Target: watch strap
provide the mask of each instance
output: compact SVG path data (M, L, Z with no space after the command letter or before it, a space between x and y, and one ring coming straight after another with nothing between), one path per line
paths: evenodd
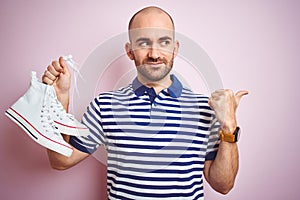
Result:
M239 131L240 133L240 127L239 129L238 125L233 133L227 133L223 130L221 129L219 130L220 140L223 141L227 142L234 143L238 141Z

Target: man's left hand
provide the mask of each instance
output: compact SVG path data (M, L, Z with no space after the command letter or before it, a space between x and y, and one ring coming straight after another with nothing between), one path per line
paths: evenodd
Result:
M217 118L220 124L222 129L226 132L231 133L233 133L237 125L236 120L236 110L240 101L243 96L248 94L248 91L244 90L240 91L238 91L235 95L232 90L228 89L221 89L223 90L218 90L212 93L210 98L208 102L210 106L215 112Z

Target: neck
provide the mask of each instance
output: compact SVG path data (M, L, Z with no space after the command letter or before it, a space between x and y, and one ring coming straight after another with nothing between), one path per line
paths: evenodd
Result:
M170 74L168 75L164 78L158 81L151 81L147 79L146 79L142 76L137 75L139 76L137 77L140 82L141 83L146 86L150 88L153 87L157 95L158 94L162 91L162 90L170 87L172 83L171 77Z

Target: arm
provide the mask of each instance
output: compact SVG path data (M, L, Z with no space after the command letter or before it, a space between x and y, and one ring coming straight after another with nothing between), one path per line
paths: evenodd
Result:
M206 179L213 189L223 194L227 194L233 187L238 170L239 161L238 160L238 147L236 143L230 143L221 141L219 147L217 155L215 159L216 160L206 161L204 165L204 175ZM212 96L209 101L209 105L214 109L216 116L221 125L221 129L229 133L233 133L237 125L236 122L236 110L239 102L242 96L249 93L246 91L240 91L235 96L231 90L218 90L212 94Z
M50 163L51 167L54 169L60 170L64 170L69 168L75 165L90 155L86 153L80 151L75 148L73 148L73 152L71 156L69 157L67 157L51 150L47 149L48 156Z
M236 143L233 143L221 142L219 146L219 149L216 157L215 160L213 160L205 161L204 168L204 175L207 181L211 186L213 189L223 194L226 194L233 188L235 180L238 170L238 148Z
M56 91L57 97L62 104L65 110L68 111L69 99L70 79L70 75L69 70L62 57L60 57L58 61L53 61L47 68L43 75L42 79L44 83L49 85L53 85ZM70 168L71 167L78 163L82 160L86 158L89 154L80 151L73 147L73 152L70 157L66 157L54 151L47 149L49 160L52 168L61 170ZM66 135L63 135L65 141L69 142L70 136Z

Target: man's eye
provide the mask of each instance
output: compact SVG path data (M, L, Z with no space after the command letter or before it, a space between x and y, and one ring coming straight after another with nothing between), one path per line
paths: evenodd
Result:
M170 41L162 41L161 44L163 46L168 46L170 43Z
M142 42L138 44L140 45L138 46L143 47L148 47L150 45L149 42Z

